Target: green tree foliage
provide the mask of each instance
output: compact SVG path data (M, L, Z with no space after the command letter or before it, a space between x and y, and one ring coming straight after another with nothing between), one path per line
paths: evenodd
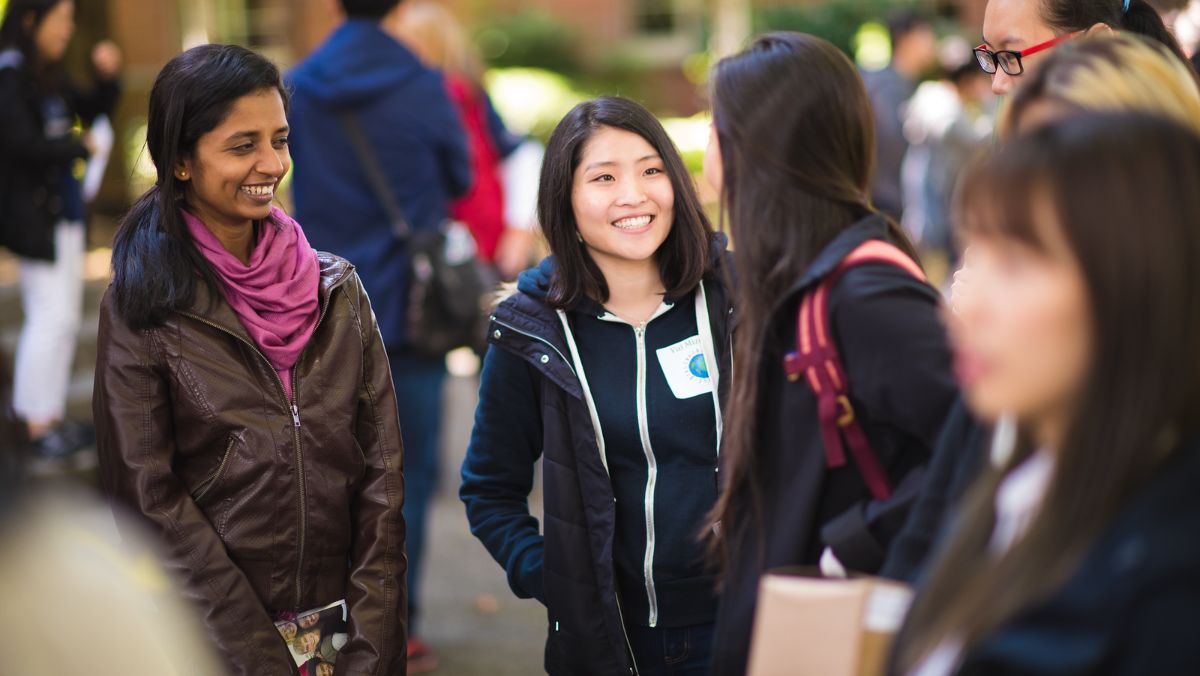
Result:
M914 7L918 4L912 0L826 0L808 5L767 7L756 10L754 18L754 28L756 32L780 31L793 31L807 33L826 39L853 58L856 50L855 39L860 27L866 22L882 22L893 12L901 9Z

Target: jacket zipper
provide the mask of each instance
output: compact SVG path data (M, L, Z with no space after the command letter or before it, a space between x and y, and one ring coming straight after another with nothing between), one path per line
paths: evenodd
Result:
M292 394L291 401L291 411L293 419L294 442L299 492L298 503L299 541L299 552L297 560L296 589L296 601L294 605L298 611L303 611L300 607L302 594L301 578L305 554L307 521L306 508L306 482L301 445L301 423L296 396L297 387L296 382L297 367L294 365L291 371ZM318 319L318 327L324 314L323 310ZM299 356L296 363L299 363Z
M297 388L297 373L299 364L308 351L308 343L302 349L291 371L292 394L291 403L291 410L293 418L300 505L299 516L300 527L299 538L299 554L297 562L296 587L296 599L295 606L298 611L304 610L300 607L302 596L302 572L306 549L307 509L306 483L301 443L301 421L298 408ZM332 301L332 294L340 284L331 288L325 303L320 309L317 321L314 326L312 336L316 334L326 316Z
M674 306L664 304L650 319L636 326L630 325L634 329L637 368L636 399L638 426L640 439L647 463L648 472L643 505L646 527L646 548L643 565L643 572L649 609L648 623L652 629L657 626L659 612L653 568L656 538L654 512L654 502L657 479L657 462L650 439L648 419L648 408L646 395L647 379L646 332L649 323L663 314ZM610 313L601 317L602 320L629 324Z
M298 487L299 491L298 501L299 549L295 589L296 595L295 607L299 611L302 597L302 573L306 544L306 491L301 443L301 423L296 396L296 376L298 365L307 351L307 344L303 350L291 370L292 380L292 396L289 402L287 391L282 380L270 362L257 346L222 325L190 312L180 311L181 315L186 316L225 333L246 345L265 362L275 379L285 404L292 416L296 454ZM332 299L332 294L343 282L339 282L330 288L328 299L321 309L313 331L314 336L323 322Z
M580 382L583 398L589 411L596 436L597 445L602 465L606 475L610 476L605 453L603 434L600 425L593 398L591 394L578 350L565 311L559 309L557 313L563 328L566 341L573 358L575 367L571 369ZM636 656L625 624L623 611L618 593L614 593L614 598L621 630L631 663L630 672L633 676L637 676L640 672L637 665ZM507 327L521 334L539 340L554 348L546 341L511 327Z
M649 627L656 627L658 619L658 605L653 573L655 541L654 500L657 477L657 462L652 446L649 433L646 395L647 375L645 338L646 334L646 322L634 328L637 353L637 383L636 402L639 432L644 453L647 461L648 471L644 502L646 529L646 549L644 561L644 571L645 585L649 606Z

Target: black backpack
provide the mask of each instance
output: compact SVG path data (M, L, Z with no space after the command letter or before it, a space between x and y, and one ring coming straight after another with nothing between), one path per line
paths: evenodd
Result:
M342 111L339 118L370 184L389 216L393 236L407 244L409 256L408 283L407 342L420 353L437 358L456 348L470 347L480 352L485 344L486 308L490 294L498 281L492 271L478 261L474 236L463 222L446 219L433 231L414 231L386 181L385 175L355 115L348 111Z

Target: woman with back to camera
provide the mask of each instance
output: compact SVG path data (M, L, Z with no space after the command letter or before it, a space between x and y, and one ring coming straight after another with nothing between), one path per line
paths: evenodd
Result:
M683 161L658 120L642 106L625 99L605 97L580 104L564 117L549 140L539 193L539 217L554 255L520 276L517 288L494 312L481 379L479 404L460 489L472 530L505 569L514 594L546 604L549 623L545 667L551 676L708 674L716 608L713 583L696 536L716 498L725 373L730 369L731 293L725 284L730 272L724 237L713 234ZM544 538L528 508L535 464L542 457L544 471Z
M94 402L103 487L121 504L144 519L159 536L171 567L183 582L230 674L295 674L295 662L273 622L344 599L348 608L348 641L337 658L338 673L402 674L405 660L405 562L400 430L388 364L370 303L351 264L310 248L299 225L271 203L280 182L289 169L287 99L277 67L256 53L233 45L204 45L173 58L157 76L150 98L146 144L157 171L157 184L140 197L122 223L113 247L113 281L102 303Z
M722 465L723 493L713 515L710 542L724 573L713 671L720 676L745 673L761 574L772 567L825 564L825 568L876 572L921 485L922 471L956 392L936 291L925 282L911 247L896 225L873 210L869 198L874 121L862 80L847 57L826 41L802 34L784 33L761 36L745 52L719 62L713 73L713 133L704 170L728 209L739 276L739 333Z
M100 42L90 54L96 82L90 90L76 86L66 74L62 62L74 31L75 3L71 0L10 0L0 31L0 176L0 243L19 257L22 304L25 319L15 354L14 411L25 420L34 458L62 459L91 444L94 431L87 425L65 419L71 368L83 311L83 258L86 248L85 205L81 183L75 173L76 163L91 155L90 139L73 131L78 116L86 126L101 115L111 114L119 94L120 51L110 42Z
M1065 119L1020 137L966 174L959 200L961 234L978 254L977 298L954 336L966 400L979 415L1012 414L1019 426L1015 450L1001 466L987 468L968 494L898 640L894 673L933 676L949 674L1188 674L1200 672L1200 649L1191 619L1200 598L1200 551L1194 535L1200 512L1194 493L1200 474L1200 364L1195 347L1200 340L1200 236L1195 227L1200 218L1200 140L1195 131L1158 116L1091 114Z

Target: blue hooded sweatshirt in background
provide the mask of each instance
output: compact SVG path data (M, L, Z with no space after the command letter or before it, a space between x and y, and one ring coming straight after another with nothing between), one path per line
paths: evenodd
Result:
M384 340L389 349L405 348L408 255L406 245L393 234L389 217L375 193L338 117L343 110L355 114L399 204L414 230L434 229L447 217L450 200L465 193L471 182L468 143L459 114L449 98L443 76L423 66L407 48L382 30L376 22L350 18L286 77L293 96L289 115L291 152L294 163L293 191L296 215L313 247L343 256L354 264L371 298Z

